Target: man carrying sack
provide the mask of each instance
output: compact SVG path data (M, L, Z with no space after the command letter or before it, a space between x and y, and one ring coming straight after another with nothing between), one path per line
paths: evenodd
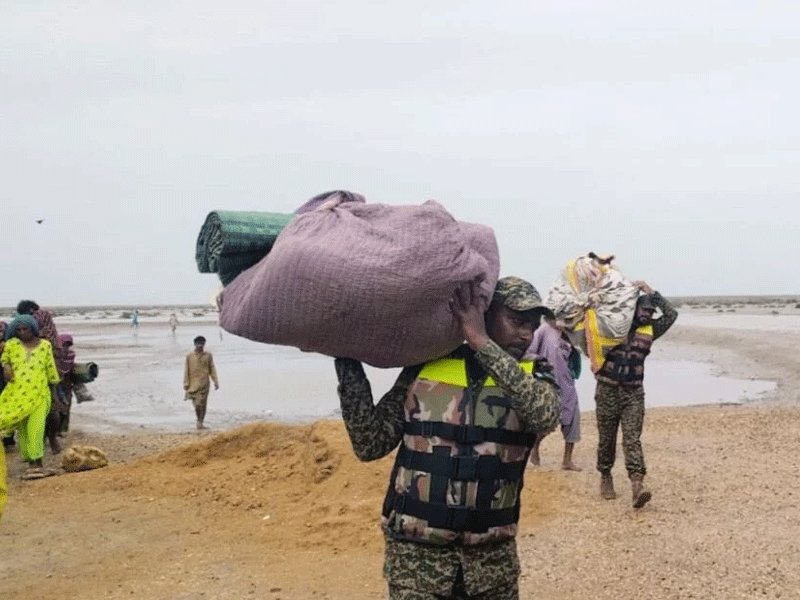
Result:
M637 302L633 320L627 338L607 352L600 368L595 374L597 382L595 395L597 424L599 433L597 468L601 475L601 496L605 499L616 499L611 470L615 461L617 430L622 429L625 464L631 482L633 507L639 509L651 499L651 493L644 485L643 480L646 470L640 439L644 420L644 361L649 353L652 342L662 336L677 319L678 313L658 292L654 292L646 282L635 281L642 293ZM656 309L660 309L662 314L657 319L652 318Z
M363 462L378 459L398 449L381 520L386 540L384 571L391 599L431 600L449 597L504 600L518 599L519 562L515 543L525 465L538 432L551 429L559 418L559 399L551 375L544 365L521 362L545 308L534 286L514 276L498 280L488 311L475 283L459 286L451 302L451 310L458 320L466 343L443 358L403 369L391 390L374 406L370 386L359 361L342 357L335 360L342 415L355 453Z

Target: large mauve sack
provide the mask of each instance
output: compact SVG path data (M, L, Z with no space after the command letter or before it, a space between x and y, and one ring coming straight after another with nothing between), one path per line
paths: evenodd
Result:
M298 215L280 234L269 254L230 283L221 294L220 326L228 332L260 342L292 346L333 356L354 358L377 367L396 367L420 363L449 353L463 341L457 321L447 305L459 283L482 279L481 292L487 306L499 274L499 253L492 229L481 225L458 222L440 205L432 200L418 206L399 206L346 202Z

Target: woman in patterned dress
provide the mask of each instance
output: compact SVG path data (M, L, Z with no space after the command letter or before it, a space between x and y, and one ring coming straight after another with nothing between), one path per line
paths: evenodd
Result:
M8 326L11 332L0 357L6 385L0 397L0 430L15 426L19 434L19 448L21 457L35 467L41 468L44 454L44 433L45 421L55 398L55 386L61 380L56 367L50 342L39 337L39 329L36 321L31 315L17 315Z

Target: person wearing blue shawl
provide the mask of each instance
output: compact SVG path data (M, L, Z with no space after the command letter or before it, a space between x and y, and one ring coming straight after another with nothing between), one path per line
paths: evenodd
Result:
M15 313L11 321L6 326L4 333L4 339L8 340L16 336L17 329L20 324L24 325L32 331L35 337L39 338L39 325L35 318L30 314L24 313L26 314Z

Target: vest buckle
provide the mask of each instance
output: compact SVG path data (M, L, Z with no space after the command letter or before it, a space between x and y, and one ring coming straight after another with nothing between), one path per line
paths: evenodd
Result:
M394 497L392 503L392 507L396 513L401 514L405 514L406 502L406 495L402 494L397 494L393 491Z
M478 478L478 457L464 456L456 456L451 458L451 463L452 467L451 472L450 479L466 481L476 481Z
M463 445L474 445L484 441L486 437L485 428L481 426L463 426L456 429L454 433L455 441Z
M469 520L470 522L468 510L463 508L448 508L446 512L445 519L444 528L453 531L464 531L468 530Z

